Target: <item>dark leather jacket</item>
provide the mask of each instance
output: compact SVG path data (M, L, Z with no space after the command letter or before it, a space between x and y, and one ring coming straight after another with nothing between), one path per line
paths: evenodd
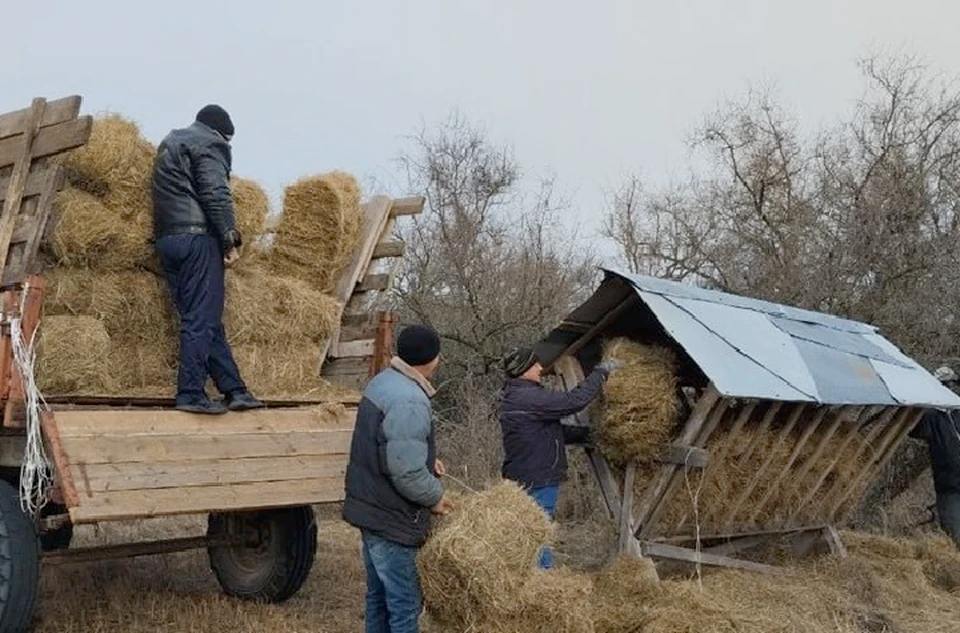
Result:
M235 227L235 217L229 182L232 161L230 145L219 133L199 122L194 122L190 127L171 131L159 146L153 172L154 226L155 237L160 238L166 235L188 233L208 233L218 238L225 251L239 242Z
M567 468L565 444L584 439L561 423L561 419L585 409L599 393L608 375L607 370L596 368L580 385L568 392L549 390L538 383L520 378L507 379L500 397L500 420L503 437L504 461L502 471L503 477L519 483L524 487L533 488L556 484L565 479Z

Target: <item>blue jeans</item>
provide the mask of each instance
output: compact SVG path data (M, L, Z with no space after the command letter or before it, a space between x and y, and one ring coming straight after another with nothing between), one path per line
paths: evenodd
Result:
M246 390L225 335L222 323L225 297L224 265L222 249L216 237L205 234L176 234L158 238L156 248L166 275L174 301L180 315L180 358L178 374L177 404L193 403L207 398L204 388L208 376L212 377L219 391L228 394Z
M559 489L559 485L551 485L527 489L529 494L545 512L552 521L555 517ZM551 569L554 565L553 550L546 546L541 549L540 556L539 565L541 569Z
M421 591L416 563L417 549L383 539L368 532L362 530L363 556L367 579L365 633L418 633L418 621L422 606Z

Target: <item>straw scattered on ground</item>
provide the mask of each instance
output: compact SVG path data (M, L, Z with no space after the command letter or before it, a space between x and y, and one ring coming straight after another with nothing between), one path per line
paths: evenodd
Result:
M331 292L338 274L348 262L358 245L362 222L359 187L355 178L341 171L301 179L285 189L283 214L276 229L276 240L268 257L275 273L298 278L323 291Z
M675 429L679 407L677 399L676 358L673 351L664 347L639 344L624 337L609 341L605 350L605 358L613 358L624 363L623 367L612 374L604 388L605 401L598 431L599 444L606 457L615 463L624 464L633 460L649 461L657 452L660 446L670 441Z

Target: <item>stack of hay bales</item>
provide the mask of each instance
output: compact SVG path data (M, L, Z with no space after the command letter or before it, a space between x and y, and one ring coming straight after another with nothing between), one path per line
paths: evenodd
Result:
M96 121L88 144L63 158L69 186L57 196L57 221L45 247L53 261L48 269L40 352L40 386L46 393L60 395L168 396L174 393L178 350L178 326L168 287L153 249L151 180L155 148L143 138L135 124L113 114ZM327 391L328 386L319 376L321 343L337 325L340 304L326 293L360 238L360 190L352 176L338 172L300 180L288 189L281 227L270 251L262 239L270 210L268 196L256 182L241 178L231 179L237 225L247 245L236 267L227 272L227 302L224 321L239 367L251 389L263 397L308 397ZM286 273L292 252L297 254L301 274ZM64 337L72 346L59 343L64 332L78 333ZM92 359L78 365L79 358Z
M455 511L441 522L419 554L418 564L428 614L445 630L471 630L499 633L525 632L588 633L593 631L589 604L591 589L590 579L565 570L539 571L536 567L540 548L551 539L553 528L547 516L519 486L510 482L502 482L488 490L457 500Z

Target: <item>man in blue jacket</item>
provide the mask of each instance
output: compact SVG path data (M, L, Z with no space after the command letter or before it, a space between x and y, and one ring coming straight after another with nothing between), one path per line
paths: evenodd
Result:
M417 550L426 541L432 514L444 515L452 509L439 478L446 471L437 457L430 399L435 392L429 381L439 363L440 342L436 332L429 327L414 325L404 329L397 339L397 354L390 367L369 381L359 405L346 474L346 493L342 518L361 530L367 582L365 633L417 633L422 600L416 562Z
M582 411L597 397L610 372L620 366L616 361L603 361L574 389L566 392L549 390L541 384L542 365L532 348L521 348L513 351L504 358L504 368L508 378L501 393L500 416L504 452L503 477L522 485L550 517L554 519L560 483L566 478L567 464L565 444L586 442L588 430L584 427L577 427L561 424L561 419ZM540 568L548 569L553 566L553 553L548 547L541 551Z
M264 406L249 393L235 362L222 325L224 306L224 268L238 260L242 237L237 229L230 187L231 151L229 143L234 133L234 126L227 112L216 104L200 109L192 126L171 131L159 146L153 172L153 191L155 244L180 316L180 358L177 384L176 407L181 410L204 414L221 414L227 411L259 408ZM207 377L212 377L217 389L225 396L223 401L211 401L205 391Z

